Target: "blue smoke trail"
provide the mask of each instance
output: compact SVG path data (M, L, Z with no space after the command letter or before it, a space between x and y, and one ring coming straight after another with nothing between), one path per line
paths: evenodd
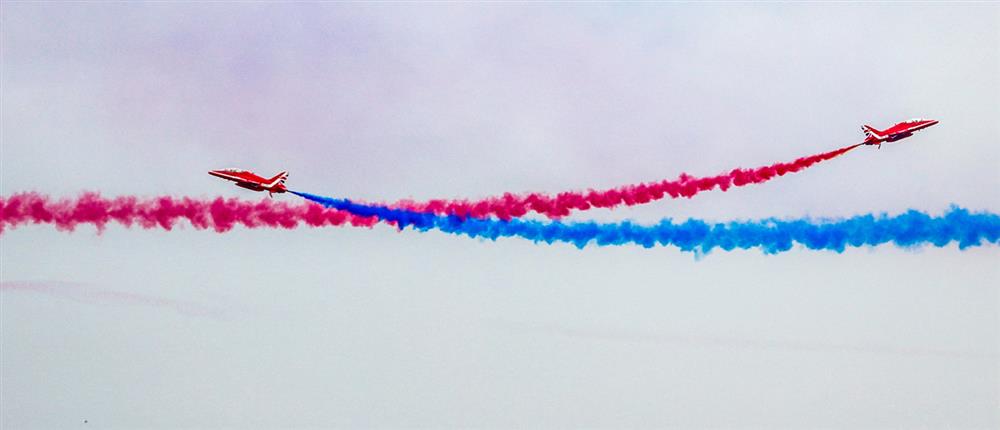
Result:
M692 219L676 225L668 218L655 225L646 226L625 222L607 224L591 222L551 222L516 219L509 220L466 218L453 215L446 216L354 203L346 199L338 199L291 191L290 192L327 207L395 223L401 229L410 226L419 231L435 229L448 233L495 240L500 237L522 237L536 242L566 242L581 248L593 243L599 246L635 244L648 248L658 245L673 245L684 251L707 253L717 248L724 250L759 248L770 255L790 250L796 242L809 249L842 252L847 247L873 246L891 242L901 247L915 247L932 244L938 248L956 241L960 249L986 244L997 244L1000 239L1000 215L992 213L972 213L963 208L953 207L942 216L936 217L914 210L893 216L867 214L844 219L827 221L771 219L722 223L711 223Z

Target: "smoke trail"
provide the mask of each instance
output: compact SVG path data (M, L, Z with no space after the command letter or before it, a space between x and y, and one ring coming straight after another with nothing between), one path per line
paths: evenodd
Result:
M700 192L718 189L725 191L729 188L762 183L783 175L803 170L817 163L835 158L861 145L857 144L824 153L800 158L795 160L751 169L736 169L719 175L699 178L682 173L678 179L624 186L607 190L592 190L584 192L565 192L553 196L536 193L522 195L506 194L477 201L461 200L432 200L425 202L402 201L386 206L416 212L425 212L440 215L457 215L463 217L485 218L493 216L506 220L522 216L529 212L535 212L551 218L558 218L568 215L575 210L586 210L592 208L611 208L622 205L629 206L647 203L665 198L692 197Z
M356 203L298 192L292 192L319 204L308 203L295 205L266 199L256 202L217 198L204 200L167 197L140 199L133 197L103 198L97 194L85 194L78 198L55 201L35 193L23 193L0 199L0 234L7 228L29 223L55 225L57 229L70 231L80 224L93 224L100 230L110 223L170 230L182 219L196 228L226 232L239 225L251 228L294 228L302 224L316 227L346 225L370 227L381 220L403 228L410 226L422 231L431 229L478 238L521 237L537 242L566 242L578 247L635 244L646 247L671 245L685 251L709 252L716 248L724 250L758 248L767 253L784 252L799 244L811 249L842 251L847 247L873 246L891 242L904 247L957 243L961 249L986 243L996 244L1000 238L1000 215L992 213L974 213L955 207L942 216L935 217L913 210L892 217L871 214L830 221L768 219L757 221L714 223L692 220L677 224L668 219L649 227L626 222L609 224L582 222L575 223L485 219L437 215Z
M142 199L132 197L104 198L95 193L86 193L75 199L50 200L47 196L35 193L19 193L6 198L0 198L0 235L7 228L29 223L40 224L53 224L59 230L72 231L78 224L94 224L100 231L109 223L116 222L127 227L135 225L148 229L159 228L170 230L181 220L185 220L197 229L212 229L218 232L228 231L238 224L250 228L293 228L302 223L313 227L347 225L371 227L379 220L373 217L359 217L346 212L326 208L312 203L292 204L266 199L256 202L219 198L202 200L189 198L161 197Z
M53 281L0 281L0 293L13 292L31 292L47 294L67 298L76 302L92 304L106 304L154 307L168 309L184 315L220 318L224 315L220 309L215 309L190 302L124 291L110 290L82 283Z
M724 250L759 248L769 254L784 252L799 244L809 249L841 252L847 247L874 246L891 242L902 247L916 247L930 244L941 247L956 241L961 249L986 243L996 244L1000 238L1000 215L992 213L973 213L955 206L942 216L936 217L914 210L895 216L867 214L839 220L817 221L808 219L790 220L767 219L713 224L693 219L677 225L668 218L653 226L636 225L630 222L603 224L592 222L544 222L518 219L506 220L465 218L454 215L444 216L385 207L358 204L345 199L336 199L298 192L293 193L328 207L346 211L361 217L373 217L396 223L400 229L411 226L420 231L435 229L448 233L495 240L500 237L522 237L536 242L566 242L581 248L593 244L600 246L634 244L646 247L673 245L684 251L707 253L717 248Z
M94 224L99 230L112 221L126 226L137 225L147 229L158 227L170 230L179 219L184 219L197 229L213 229L220 232L229 231L233 226L293 228L300 223L314 226L335 225L371 226L378 220L370 217L357 217L345 212L324 210L313 205L293 205L265 200L256 203L230 199L201 200L166 196L144 199L134 197L104 198L93 192L77 198L55 201L36 193L19 193L5 199L0 197L0 235L6 228L28 223L54 224L60 230L72 230L78 224ZM764 182L787 173L796 172L822 161L837 157L860 145L853 145L829 152L801 158L791 162L750 169L735 169L728 173L710 177L697 178L682 174L677 180L626 186L603 191L563 192L554 197L536 193L521 195L508 194L478 201L456 200L432 200L424 203L401 201L391 206L402 210L487 219L491 215L507 221L533 211L552 218L568 215L571 211L641 204L664 198L691 197L698 193L718 188L724 191L731 187Z
M880 354L893 354L909 356L936 356L953 358L998 360L1000 354L986 350L953 350L873 344L845 344L818 342L803 340L789 340L719 336L702 336L684 335L679 333L639 331L621 329L594 327L577 327L559 324L540 323L492 318L482 318L502 328L533 333L546 333L569 337L584 338L612 341L665 343L685 345L704 348L777 349L793 351Z

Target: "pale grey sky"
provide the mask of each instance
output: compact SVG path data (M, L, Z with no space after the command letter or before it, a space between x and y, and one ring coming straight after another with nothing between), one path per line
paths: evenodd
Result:
M854 4L480 5L165 3L128 4L4 2L0 21L2 108L0 195L32 190L63 197L94 189L108 195L259 196L208 177L205 170L233 165L265 172L289 170L294 189L369 200L484 196L506 191L547 191L599 187L768 164L859 142L862 122L881 127L913 116L939 119L942 124L898 144L866 149L766 184L630 209L579 213L577 219L743 218L849 215L911 208L939 213L951 204L1000 211L1000 8L995 4ZM506 239L495 243L383 227L210 232L184 228L170 232L112 227L98 236L90 226L68 234L43 225L6 230L0 238L0 278L4 283L52 288L0 288L0 418L3 428L545 427L910 428L1000 428L1000 251L996 248L852 249L841 254L800 250L767 257L758 251L716 252L700 260L671 248L576 248Z

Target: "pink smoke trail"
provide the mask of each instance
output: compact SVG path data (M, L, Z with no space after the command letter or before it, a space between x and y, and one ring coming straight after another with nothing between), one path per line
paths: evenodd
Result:
M96 193L86 193L75 199L53 200L41 194L28 192L0 198L0 235L7 228L29 223L55 225L57 229L71 231L79 224L94 224L100 231L107 223L116 222L127 227L137 225L147 229L159 227L169 231L182 218L196 228L226 232L238 224L250 228L265 227L296 228L300 223L315 227L345 225L369 227L379 222L378 218L361 216L311 203L293 204L266 199L255 202L220 198L208 200L165 196L152 198L123 197L105 198ZM553 196L537 193L523 195L507 194L477 201L461 200L432 200L425 202L402 201L388 207L407 211L478 218L495 216L506 221L533 211L554 219L568 215L574 210L638 205L665 198L692 197L701 192L718 188L724 191L731 187L761 183L786 174L800 171L820 162L838 157L861 145L857 144L833 151L801 158L794 161L750 169L735 169L728 173L700 178L682 174L675 180L624 186L604 191L566 192Z
M231 198L200 199L169 197L140 198L129 196L105 198L96 193L86 193L76 198L55 200L39 193L27 192L0 198L0 235L8 228L26 224L53 224L58 230L71 231L79 224L94 224L100 232L109 223L117 223L127 227L137 225L145 229L158 228L170 230L181 220L185 220L197 229L212 229L218 232L227 232L237 225L253 228L261 227L290 229L302 224L316 227L346 225L370 227L378 222L378 218L358 216L339 210L326 208L314 203L300 203L294 204L266 199L258 201L247 201Z
M432 200L424 202L402 201L387 206L396 209L445 215L453 215L481 218L493 216L506 220L522 216L529 212L534 212L554 219L566 216L576 209L580 211L595 208L611 208L622 205L631 206L647 203L665 198L692 197L699 193L717 188L725 192L728 188L762 183L783 175L800 171L821 162L838 157L862 145L856 144L832 151L800 158L790 162L785 162L749 169L737 168L727 173L700 178L681 173L678 179L624 186L606 190L591 190L584 192L563 192L554 196L538 193L517 195L509 193L480 200Z

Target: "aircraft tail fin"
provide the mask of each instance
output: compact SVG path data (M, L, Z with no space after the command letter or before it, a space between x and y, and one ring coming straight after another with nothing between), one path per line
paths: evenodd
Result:
M881 138L885 137L882 131L876 129L869 125L863 125L861 128L865 135L870 138Z
M268 180L267 188L273 187L279 184L283 185L288 177L288 172L283 171Z

